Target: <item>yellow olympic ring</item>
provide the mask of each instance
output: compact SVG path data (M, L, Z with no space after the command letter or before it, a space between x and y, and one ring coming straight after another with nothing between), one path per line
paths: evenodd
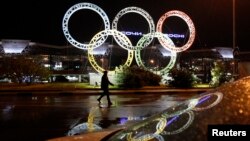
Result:
M91 46L96 46L96 41L103 40L106 38L101 35L109 36L107 35L112 35L117 34L115 35L121 35L119 36L118 36L120 41L119 40L118 44L120 43L122 44L127 43L125 44L129 46L132 45L128 38L122 33L116 30L105 30L103 31L102 31L97 34L91 39L90 44L90 48L88 48L88 55L89 61L92 66L97 72L101 73L105 70L103 68L99 66L95 60L93 50L94 48ZM127 50L128 52L128 56L126 61L124 65L122 66L130 66L132 62L134 53L132 50ZM114 71L110 71L110 73L114 73Z

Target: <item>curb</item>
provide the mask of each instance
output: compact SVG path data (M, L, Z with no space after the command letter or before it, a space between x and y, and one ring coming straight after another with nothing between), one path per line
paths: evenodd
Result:
M43 95L57 95L61 96L80 95L99 95L103 91L99 89L72 89L70 90L0 90L0 96L8 96L13 95L20 96L24 96ZM129 94L147 94L151 93L160 94L167 94L186 93L184 94L193 93L191 94L197 93L197 94L212 90L214 89L208 88L210 89L205 88L207 89L202 88L204 89L136 89L126 90L110 89L110 95Z

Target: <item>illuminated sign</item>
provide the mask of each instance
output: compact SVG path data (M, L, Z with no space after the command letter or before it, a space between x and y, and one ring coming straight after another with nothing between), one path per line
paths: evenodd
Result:
M185 38L185 35L181 34L165 34L168 35L169 38Z
M141 32L126 31L121 31L122 33L128 36L142 36L145 35ZM185 35L183 34L163 34L166 35L170 38L185 38Z
M139 32L125 31L120 31L124 34L129 36L133 35L131 36L142 36L145 35L141 33L143 32Z

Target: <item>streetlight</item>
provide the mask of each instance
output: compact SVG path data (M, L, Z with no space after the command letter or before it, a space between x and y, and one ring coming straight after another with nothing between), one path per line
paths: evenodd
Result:
M152 58L150 61L151 64L154 64L154 60Z
M236 47L236 30L235 25L236 27L235 18L235 0L232 0L233 14L233 49L237 48Z
M102 69L104 66L104 61L103 56L100 60L102 64Z
M235 12L236 12L235 9L235 0L232 0L232 5L233 11L232 15L233 13L233 45L232 49L233 47L233 52L235 52L237 48L236 47L236 19L235 15L236 17ZM236 66L237 62L235 63L234 61L233 72L233 79L235 75L235 72L239 72L237 70L237 64ZM235 57L234 60L235 62Z

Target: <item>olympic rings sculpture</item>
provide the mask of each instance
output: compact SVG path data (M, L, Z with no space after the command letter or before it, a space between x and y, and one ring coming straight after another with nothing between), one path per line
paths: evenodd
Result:
M106 40L109 35L112 35L119 46L129 51L128 56L125 66L129 66L131 65L134 52L135 52L136 61L137 65L143 67L147 69L142 62L140 55L140 51L151 43L154 37L158 39L160 43L163 47L171 52L171 58L167 66L163 69L158 71L157 73L162 73L167 72L172 69L175 63L176 59L176 52L181 52L186 50L191 47L195 38L195 28L193 23L189 16L182 12L177 10L170 11L166 13L161 17L157 23L157 26L155 30L155 25L152 17L144 10L138 7L129 7L125 8L118 12L114 19L112 23L112 29L110 29L110 22L108 17L106 13L98 6L94 4L90 3L78 3L69 8L63 17L63 21L62 25L64 34L69 43L70 43L75 47L80 48L78 49L88 50L88 54L89 60L92 66L96 71L101 73L104 69L99 66L96 62L93 55L93 49L98 47L102 45ZM105 29L94 36L91 40L89 44L86 44L76 41L71 35L68 28L69 19L75 12L82 9L86 9L95 11L96 13L100 15L104 23ZM135 13L139 14L144 17L147 21L149 25L149 33L145 35L139 40L135 46L133 46L130 40L126 36L126 35L121 32L117 31L117 25L120 18L127 13ZM165 20L171 16L175 16L179 17L184 20L187 24L189 29L189 39L186 44L181 47L176 47L169 37L162 35L162 26Z

